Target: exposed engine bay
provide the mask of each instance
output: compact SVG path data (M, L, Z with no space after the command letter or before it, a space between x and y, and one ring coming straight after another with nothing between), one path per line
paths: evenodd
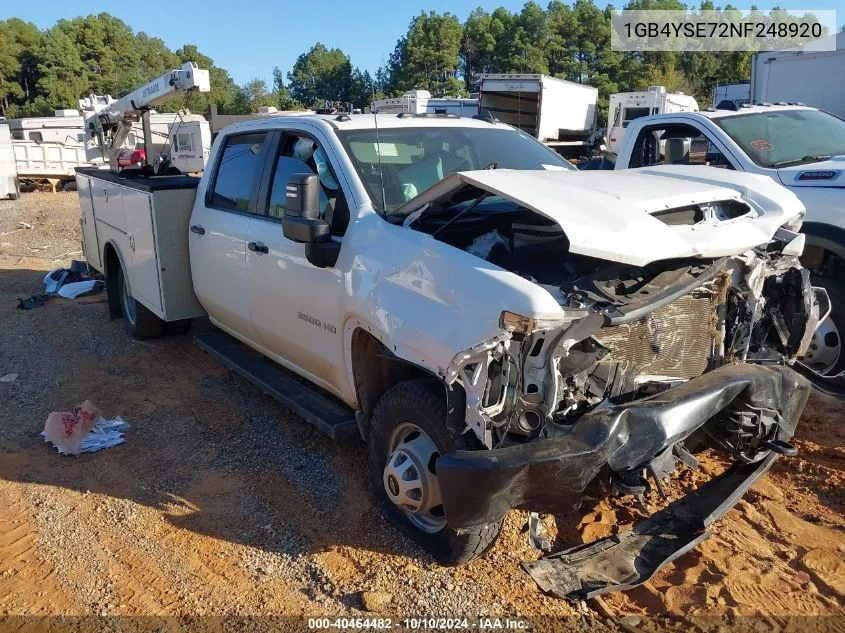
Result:
M715 259L692 258L662 261L639 267L569 253L566 234L558 224L501 198L490 198L481 214L467 208L442 216L437 211L422 216L413 227L528 279L552 293L568 316L558 323L541 323L505 311L502 316L503 336L461 356L451 371L467 392L468 425L488 449L555 433L555 426L575 424L580 416L596 408L651 396L718 367L736 362L789 363L804 354L819 318L814 291L797 257L782 252L797 234L783 230L770 243L738 256ZM664 217L701 221L712 208L666 213ZM725 205L741 216L733 200Z
M457 436L457 450L438 457L436 471L448 525L460 530L500 520L511 507L538 512L567 512L578 508L592 482L609 492L640 497L652 488L665 497L661 481L681 467L698 468L697 451L708 446L726 455L735 464L677 505L636 525L633 530L525 567L542 588L557 594L581 598L641 583L663 564L706 537L706 526L727 511L778 456L797 453L790 441L809 394L810 384L788 366L805 354L829 304L825 291L811 286L809 275L799 262L805 238L798 233L804 210L778 188L730 174L743 189L716 187L679 174L646 188L633 175L622 175L612 193L568 175L463 173L408 204L403 224L512 273L544 290L545 307L533 316L511 312L503 301L498 333L457 354L444 373L447 388L465 400L464 429L453 419L449 428Z

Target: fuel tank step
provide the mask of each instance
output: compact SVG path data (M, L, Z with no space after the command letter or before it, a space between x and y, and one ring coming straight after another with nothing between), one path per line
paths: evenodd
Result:
M194 340L202 349L219 360L222 364L232 370L275 399L334 440L350 439L359 435L353 411L331 396L239 342L223 332L213 332L196 336Z

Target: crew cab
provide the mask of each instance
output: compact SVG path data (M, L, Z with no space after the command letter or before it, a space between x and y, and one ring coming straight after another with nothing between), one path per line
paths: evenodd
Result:
M814 108L797 105L738 105L728 102L725 107L696 112L681 112L644 117L631 122L614 166L616 170L665 164L696 164L765 175L794 192L808 210L802 229L807 241L801 262L813 275L813 283L826 289L832 301L832 312L818 329L803 364L829 379L827 383L845 384L845 351L842 344L845 333L845 120Z
M736 465L680 502L686 510L649 518L651 528L572 552L560 553L527 566L542 588L572 598L632 586L647 579L660 565L705 538L708 524L730 508L779 455L795 454L790 440L808 395L809 383L789 367L807 351L827 297L800 264L804 208L795 195L765 177L704 167L582 173L529 135L501 123L447 116L337 114L261 119L230 125L216 138L202 179L128 178L83 170L79 175L86 255L105 276L112 314L123 317L132 336L152 337L196 314L206 313L219 332L196 337L205 349L335 437L358 436L367 442L374 494L385 515L395 520L445 565L466 562L491 547L510 508L562 513L580 507L588 487L640 496L680 468L697 468L696 452L708 445L726 454ZM188 192L189 205L172 192Z

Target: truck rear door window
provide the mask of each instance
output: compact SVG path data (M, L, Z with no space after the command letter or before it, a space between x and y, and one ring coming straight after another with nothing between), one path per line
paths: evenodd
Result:
M263 146L266 139L266 133L252 133L229 136L226 140L219 162L210 202L211 206L238 211L249 211L249 204L252 197L257 177L263 165L261 158Z

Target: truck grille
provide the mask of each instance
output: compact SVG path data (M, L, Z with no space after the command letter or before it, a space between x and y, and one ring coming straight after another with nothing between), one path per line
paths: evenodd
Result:
M627 370L633 370L636 375L653 375L684 379L692 378L700 375L706 371L712 355L716 333L716 304L715 293L696 291L650 313L633 322L600 330L594 337L611 352L602 361L619 363Z

